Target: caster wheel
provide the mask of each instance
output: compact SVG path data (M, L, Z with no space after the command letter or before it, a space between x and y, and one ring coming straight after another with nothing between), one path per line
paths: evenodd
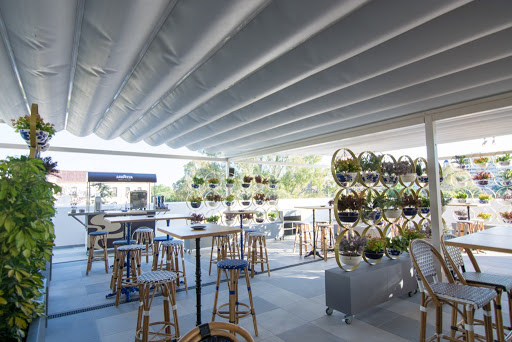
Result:
M331 315L332 315L334 310L331 308L327 308L326 310L326 314L330 316Z
M351 324L352 322L352 317L354 316L345 316L344 320L346 324Z

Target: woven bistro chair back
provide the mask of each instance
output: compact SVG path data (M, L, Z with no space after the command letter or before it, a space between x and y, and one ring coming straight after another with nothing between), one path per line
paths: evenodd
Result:
M465 280L461 273L466 271L462 254L460 247L450 246L443 242L457 237L456 235L450 234L444 234L441 240L442 240L441 246L444 254L447 265L453 276L457 278L461 283L466 284Z
M180 339L180 342L215 342L226 341L232 342L239 341L254 342L254 340L246 329L234 324L225 322L211 322L209 323L205 323L195 328L190 331ZM243 340L239 339L243 337Z

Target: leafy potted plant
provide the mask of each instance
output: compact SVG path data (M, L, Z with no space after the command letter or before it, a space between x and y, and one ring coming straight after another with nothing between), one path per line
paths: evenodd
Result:
M456 186L463 187L467 185L468 177L465 175L455 175Z
M461 209L457 209L459 210L454 210L454 214L458 221L464 221L468 219L468 215L467 210Z
M499 194L499 199L502 204L507 205L512 205L512 190L510 189L506 189L500 196Z
M362 181L366 183L376 183L379 179L380 175L378 171L380 164L380 158L371 153L365 155L360 159L361 175Z
M401 199L401 200L400 204L403 209L403 212L405 216L415 216L418 212L418 208L422 205L422 201L417 198L412 194L410 194L404 193Z
M338 199L338 216L341 222L352 223L356 222L359 217L359 211L364 204L364 199L352 194L347 195L341 195Z
M267 213L268 220L272 222L277 220L278 216L278 213L274 211L272 211Z
M479 212L477 216L480 220L481 219L485 221L490 221L491 217L492 219L492 214L490 213L484 212L480 212L480 214Z
M418 231L415 229L404 229L402 236L402 238L405 240L405 244L407 247L404 251L408 251L408 246L409 246L411 241L415 239L421 239L425 237L425 236L422 232Z
M255 219L256 223L263 223L265 219L265 213L262 211L258 211L255 216Z
M205 219L203 215L198 213L194 213L190 214L190 220L192 224L202 223Z
M381 259L384 254L384 249L386 245L386 241L384 238L378 237L374 237L368 236L367 239L367 244L364 251L365 257L368 259L376 260Z
M411 183L415 181L416 179L416 172L413 172L413 170L412 166L410 162L406 160L402 160L397 163L399 165L401 170L406 170L406 172L405 173L400 175L402 182L407 183Z
M421 202L419 209L422 214L428 214L430 211L430 198L424 196L420 196L419 199Z
M240 197L241 197L241 205L245 207L250 206L251 202L251 198L252 198L250 194L246 193L242 193Z
M266 195L263 193L258 193L254 194L253 198L257 206L258 205L263 205L264 201L265 203Z
M393 256L398 256L403 253L401 252L407 251L408 246L407 242L408 241L400 236L396 236L392 238L386 236L386 247L388 251L389 254Z
M213 189L217 187L220 183L220 179L216 177L212 177L208 179L208 183L209 187Z
M205 183L205 182L204 178L198 176L194 176L192 180L193 182L191 186L193 187L191 188L197 189L202 185Z
M255 176L254 180L258 189L262 189L269 183L268 179L261 176L262 175L258 175L256 176Z
M398 177L404 176L411 172L411 167L410 163L406 161L405 161L395 163L393 162L383 162L381 166L382 179L385 184L389 186L395 186L398 182Z
M206 199L207 203L210 207L214 207L218 205L218 203L222 201L222 196L213 192L210 192L206 195Z
M490 179L492 179L492 176L490 172L481 171L473 176L473 180L479 185L483 186L488 185Z
M196 195L192 195L189 197L189 201L192 208L197 209L201 206L202 198L200 196Z
M236 221L237 217L237 215L233 214L224 214L224 223L229 226L233 225Z
M456 155L454 158L454 163L455 163L457 168L461 169L465 169L469 167L470 161L465 155Z
M402 213L402 209L400 208L401 202L399 198L395 197L387 197L384 202L383 204L384 208L384 213L387 219L396 219L400 217Z
M465 203L467 202L468 194L462 191L458 191L454 196L458 203Z
M510 162L512 158L512 156L508 153L505 155L496 157L495 159L495 163L502 167L506 167L510 166Z
M253 179L255 179L252 176L246 175L243 178L242 187L245 188L249 188Z
M44 122L41 116L37 113L36 120L36 142L41 149L45 147L50 139L55 135L56 131L53 124ZM15 132L19 132L22 137L27 143L30 147L30 115L26 115L18 118L17 120L11 119L12 124L15 130Z
M488 166L489 158L487 157L478 157L473 159L473 162L477 168L485 168Z
M446 210L446 206L452 201L452 196L450 193L444 192L443 191L441 199L442 209L443 214Z
M482 204L488 204L492 198L493 197L489 194L485 194L485 193L483 194L479 194L479 202Z
M363 236L360 237L354 233L349 232L343 236L340 242L339 248L339 252L340 258L342 263L349 266L356 266L361 262L362 258L362 254L367 244L367 239Z
M233 187L235 183L235 179L232 177L227 177L225 180L225 184L226 188L233 188Z
M275 176L270 176L269 179L269 187L270 189L274 189L277 188L277 185L279 181Z
M247 225L247 224L251 223L250 222L253 218L253 214L249 213L247 213L242 215L242 220L243 224Z
M266 201L270 204L268 205L275 205L277 204L278 196L276 193L271 193L266 197Z
M218 223L218 222L220 218L218 215L213 215L211 216L210 216L206 218L206 222L210 223L214 223L214 224Z
M229 195L224 198L224 204L228 207L232 206L233 204L234 206L235 196L232 194Z
M512 210L510 211L504 211L499 213L504 223L508 224L512 224Z
M374 223L378 222L382 216L382 210L384 206L384 203L386 199L384 192L379 192L375 193L371 191L368 191L362 209L362 213L363 217L366 221L370 221Z
M500 184L503 186L512 186L512 169L508 169L500 172L499 176L500 178Z
M356 159L352 158L344 159L339 158L335 160L334 165L337 179L342 183L352 182L357 178L357 174L361 171L361 167Z

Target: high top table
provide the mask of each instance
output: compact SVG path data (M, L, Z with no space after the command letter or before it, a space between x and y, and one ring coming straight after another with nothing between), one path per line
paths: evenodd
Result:
M304 256L309 258L312 254L315 259L317 255L321 258L324 258L323 257L316 249L316 239L315 222L316 224L315 215L315 211L318 210L329 210L329 223L331 223L332 222L331 217L331 212L334 207L333 206L325 205L317 205L313 206L296 206L295 209L307 209L312 210L313 216L313 250L309 252Z
M158 228L159 231L176 238L184 240L189 239L195 239L196 245L196 309L196 324L197 326L201 325L201 276L200 253L200 239L203 237L208 237L218 235L238 233L240 228L219 225L215 224L193 224L195 225L175 226L168 228ZM193 227L205 227L203 228L198 228L194 229Z
M112 223L120 223L124 225L125 229L125 235L128 246L131 242L131 224L135 222L148 222L162 220L167 220L167 226L171 225L170 224L170 220L183 219L191 219L190 215L178 214L159 214L155 215L146 215L132 216L134 215L111 217L105 217L105 220ZM130 275L130 253L128 250L127 257L127 277L131 276ZM126 297L126 301L130 301L130 296L131 288L127 288L125 293ZM107 298L115 295L115 292L106 295Z
M244 259L243 250L244 252L243 245L244 245L243 240L243 215L246 214L255 214L259 211L255 210L251 210L253 209L247 210L242 209L238 210L230 210L224 211L224 214L240 215L240 220L241 238L240 247L241 255L241 259Z

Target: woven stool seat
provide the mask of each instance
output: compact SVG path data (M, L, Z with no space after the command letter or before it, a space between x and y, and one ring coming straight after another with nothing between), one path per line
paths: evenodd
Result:
M251 232L250 231L249 236L265 236L266 234L262 232L258 232L260 231L256 232Z
M94 232L90 232L89 235L94 236L106 235L109 233L106 231L96 231Z
M153 232L153 229L146 227L140 227L142 228L136 228L138 229L134 232Z
M245 230L243 231L247 233L260 232L260 230L259 229L251 228L242 229Z
M138 244L136 245L124 245L117 248L118 251L126 251L141 250L145 249L145 246L143 245Z
M432 284L430 285L435 294L440 298L448 300L457 300L465 302L470 305L474 305L476 309L478 309L489 303L493 299L496 297L495 291L486 288L482 288L465 285L458 284L454 283L438 283L436 284Z
M172 239L174 240L154 241L154 257L152 270L155 271L159 270L172 272L176 275L175 280L176 286L179 286L183 283L188 294L188 289L184 256L184 244L182 240ZM181 268L180 265L180 258L181 260ZM162 253L160 258L160 252Z
M158 236L153 239L153 241L158 241L160 242L169 240L173 240L174 238L170 236Z
M249 265L248 261L239 259L225 259L223 260L222 260L217 263L217 267L223 269L243 269Z
M174 272L166 271L152 271L150 272L144 273L138 276L137 279L137 283L140 284L148 284L157 285L162 283L171 282L175 280L176 280L177 276Z
M512 288L512 276L493 274L478 272L463 272L462 274L468 283L476 283L490 286L494 287L495 286L500 287L504 291L510 291Z
M123 239L121 240L116 240L111 243L114 245L125 245L127 244L127 240ZM132 240L129 242L132 244L136 244L136 241Z
M160 242L161 246L176 246L183 245L183 241L181 240L165 240Z

